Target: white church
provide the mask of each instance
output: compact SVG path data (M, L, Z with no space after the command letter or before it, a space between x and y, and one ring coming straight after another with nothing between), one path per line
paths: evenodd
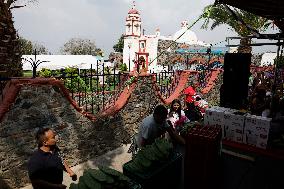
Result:
M206 46L210 46L210 45L198 40L196 34L192 31L188 29L188 24L186 20L181 23L181 29L176 32L171 36L161 36L159 28L154 35L145 35L142 31L142 23L139 11L135 8L135 2L132 7L128 12L126 19L125 27L123 57L123 61L128 67L130 64L130 70L136 70L139 62L143 69L144 67L144 71L155 70L160 66L157 65L158 47L158 40L169 40L190 45Z

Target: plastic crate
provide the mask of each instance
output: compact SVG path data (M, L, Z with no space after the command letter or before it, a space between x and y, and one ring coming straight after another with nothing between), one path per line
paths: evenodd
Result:
M128 162L123 165L123 174L141 185L143 189L149 189L158 188L169 189L178 188L179 185L181 180L182 155L178 153L175 153L170 157L168 161L162 163L152 167L148 172L141 173L137 172L133 172L129 167L128 165L132 162L132 160Z

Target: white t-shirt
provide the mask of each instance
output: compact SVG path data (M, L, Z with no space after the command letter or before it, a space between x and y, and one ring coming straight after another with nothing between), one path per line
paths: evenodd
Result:
M143 119L143 120L139 128L138 137L138 146L141 147L142 138L146 139L150 145L156 138L162 136L160 135L167 130L165 129L171 126L165 121L163 124L157 124L154 119L153 114L152 114Z

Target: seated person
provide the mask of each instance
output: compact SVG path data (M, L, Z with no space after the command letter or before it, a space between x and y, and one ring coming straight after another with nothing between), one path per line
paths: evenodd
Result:
M175 131L170 121L166 121L168 116L168 111L165 106L161 105L158 105L155 109L153 114L150 115L143 119L141 124L139 128L138 137L138 146L141 147L152 144L155 140L155 139L163 136L167 131L171 138L171 139L181 144L185 144L185 142L183 138Z

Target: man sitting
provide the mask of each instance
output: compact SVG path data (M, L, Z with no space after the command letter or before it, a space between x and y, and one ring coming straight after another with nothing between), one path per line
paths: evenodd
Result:
M170 136L170 138L180 144L185 144L185 140L174 130L172 125L171 125L170 121L166 121L168 113L168 111L166 107L162 105L158 105L155 109L153 114L150 115L143 119L143 120L139 128L138 139L138 146L141 147L151 144L155 141L155 139L163 136L167 131Z

